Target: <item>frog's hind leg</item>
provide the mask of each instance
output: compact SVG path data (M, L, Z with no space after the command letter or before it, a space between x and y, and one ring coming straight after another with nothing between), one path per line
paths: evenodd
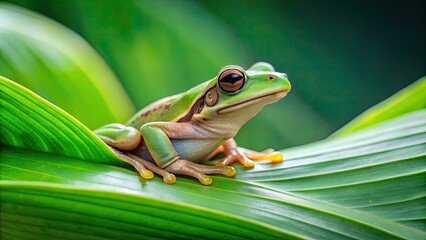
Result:
M135 128L128 126L120 124L115 123L106 125L94 131L94 133L110 147L121 160L130 164L140 173L141 177L146 179L150 179L154 177L153 172L158 174L162 176L165 183L171 184L176 181L176 177L172 174L167 172L161 168L150 162L135 155L129 153L126 151L130 151L136 148L140 143L142 138L140 132Z
M204 185L211 185L212 181L211 177L205 174L219 174L224 175L230 177L234 176L236 174L236 170L232 167L228 166L210 166L202 165L185 160L180 159L174 162L164 169L172 173L179 174L189 176L196 178Z
M112 123L114 124L109 124L102 127L93 131L96 135L108 145L120 150L125 151L129 151L135 149L140 143L142 138L140 132L136 128L116 123Z

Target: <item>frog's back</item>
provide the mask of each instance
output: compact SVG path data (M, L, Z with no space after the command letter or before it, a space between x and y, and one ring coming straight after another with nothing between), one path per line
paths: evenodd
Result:
M206 88L210 81L207 81L185 92L158 100L138 111L126 124L126 125L134 127L138 129L146 123L151 122L172 122L177 121L184 117L190 110L192 105L203 95L203 90Z

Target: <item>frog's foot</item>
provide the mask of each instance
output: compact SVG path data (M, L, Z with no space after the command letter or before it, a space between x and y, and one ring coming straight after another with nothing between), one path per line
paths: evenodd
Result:
M133 159L137 162L142 165L147 169L149 169L146 171L151 171L161 176L162 176L164 182L168 184L172 184L176 182L176 178L175 175L167 171L148 161L130 153L126 153L127 156ZM143 178L142 174L141 175Z
M254 160L268 160L272 163L282 162L283 158L282 153L274 151L273 149L268 149L262 152L258 152L251 150L237 147L235 140L229 139L221 146L224 153L225 151L225 157L217 162L216 163L217 166L227 166L232 164L238 162L245 167L254 167Z
M142 178L147 179L152 179L154 176L153 172L163 177L163 181L168 184L172 184L176 182L176 177L172 174L166 171L152 163L135 155L128 153L124 153L110 146L110 147L121 160L126 162L132 165L139 173Z
M234 176L236 174L236 170L232 167L228 166L210 166L202 165L185 160L177 160L164 169L175 174L187 175L198 179L200 183L204 185L208 185L212 184L212 178L205 174L221 174L230 177Z

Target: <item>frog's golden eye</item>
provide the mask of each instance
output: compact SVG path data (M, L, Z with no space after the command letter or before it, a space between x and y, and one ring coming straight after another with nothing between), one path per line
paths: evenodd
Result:
M235 68L227 68L229 69L224 69L219 75L218 80L218 84L220 88L224 91L228 93L233 94L237 93L242 90L246 82L247 78L245 74L239 69Z
M205 101L206 105L210 107L215 105L217 103L218 99L218 93L216 89L217 88L213 88L207 92L205 96Z

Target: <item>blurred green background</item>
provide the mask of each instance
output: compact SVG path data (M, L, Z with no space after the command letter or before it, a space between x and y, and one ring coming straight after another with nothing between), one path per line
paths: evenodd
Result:
M315 1L311 0L271 1L245 1L241 0L221 1L208 0L198 1L61 0L13 0L8 2L33 10L66 26L85 39L102 57L127 92L136 110L157 99L184 91L215 76L224 65L235 64L248 67L259 60L271 63L277 71L287 73L293 86L292 92L283 100L267 107L256 117L244 126L236 138L240 145L258 150L270 147L281 149L310 142L324 138L370 107L388 97L426 74L426 28L425 1ZM67 108L68 104L55 99L55 94L43 87L32 87L31 82L20 80L25 75L36 77L37 73L15 66L19 59L11 63L11 56L23 49L10 43L0 45L0 74L27 86L72 114L92 129L109 122L108 116L93 120L97 113L87 121L76 111ZM69 73L63 74L58 71L51 76L63 85L72 80ZM110 96L112 102L121 96L117 93ZM87 102L77 102L73 105L84 107ZM57 33L52 32L47 38L58 38ZM74 44L64 44L66 48L73 49ZM131 104L123 101L127 108L131 109ZM129 115L129 111L123 111L122 115ZM47 63L42 67L53 67ZM120 116L120 120L131 116ZM92 71L104 71L97 68ZM43 62L43 57L37 60Z

